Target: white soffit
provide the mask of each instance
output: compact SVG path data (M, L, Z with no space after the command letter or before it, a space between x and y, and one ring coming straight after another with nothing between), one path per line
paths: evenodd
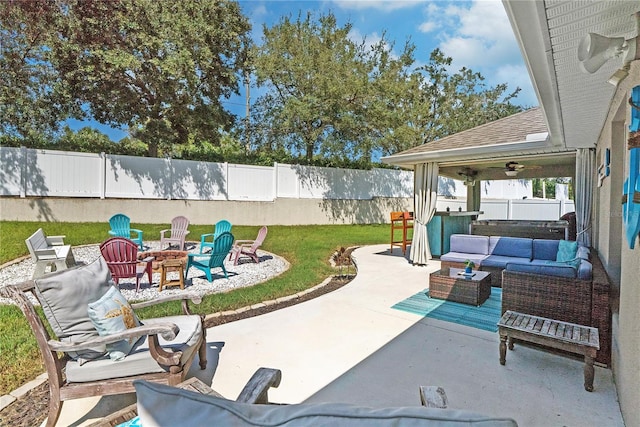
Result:
M577 47L582 37L591 32L610 37L624 37L628 39L636 36L636 19L634 15L640 8L640 2L636 0L586 1L546 0L544 2L534 1L504 0L504 5L521 48L552 135L551 139L555 146L558 138L564 137L564 145L569 148L583 148L594 147L604 124L615 89L608 81L611 75L622 66L622 58L613 58L594 74L582 73L577 57Z

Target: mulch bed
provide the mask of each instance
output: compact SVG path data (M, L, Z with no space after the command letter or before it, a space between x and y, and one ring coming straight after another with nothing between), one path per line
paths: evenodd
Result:
M32 427L41 425L48 415L49 393L48 382L45 382L33 389L4 409L0 413L0 427ZM207 321L205 326L208 328L230 322L256 316L304 302L340 288L350 282L356 276L352 275L346 275L342 276L334 276L329 283L314 291L295 299L269 306L261 307L253 309L237 314L222 316Z

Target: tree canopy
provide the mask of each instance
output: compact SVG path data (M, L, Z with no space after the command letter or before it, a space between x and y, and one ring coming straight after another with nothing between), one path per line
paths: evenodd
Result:
M452 59L435 49L425 65L416 65L415 47L409 39L397 49L385 32L377 43L353 39L352 24L339 25L334 14L286 16L271 27L264 26L261 44L250 41L250 24L234 0L185 0L174 2L150 0L85 1L81 0L8 0L0 3L0 68L4 81L0 88L0 140L1 144L161 156L267 164L274 161L297 162L329 166L370 167L373 160L521 111L512 101L520 89L509 92L506 83L488 87L481 74L465 68L452 72ZM239 91L239 83L251 74L263 91L251 108L250 121L241 121L224 108L221 101ZM95 130L83 129L75 133L65 125L70 118L95 120L100 123L129 129L129 136L116 144Z
M37 1L26 2L14 1L2 5L2 36L11 42L0 57L2 69L18 70L14 80L28 82L11 90L4 88L1 97L15 96L26 100L37 98L44 103L58 94L58 104L75 106L72 116L80 117L84 114L102 123L117 126L128 126L134 137L146 143L149 155L157 156L159 147L169 153L173 144L186 144L190 137L199 141L219 142L219 128L230 129L234 118L220 105L220 99L238 92L238 74L245 68L250 26L236 2L211 0L169 2L149 0L114 0L106 2L73 0ZM23 137L19 119L30 111L40 113L45 109L35 102L13 103L15 114L10 117L13 123L2 131L16 130ZM40 96L35 90L51 92L49 97ZM64 99L55 89L65 87ZM37 79L27 79L26 73L36 74ZM64 110L54 118L65 118Z
M295 19L284 17L271 28L264 27L262 44L254 48L253 55L257 84L264 86L268 91L255 102L248 133L254 147L259 150L287 149L312 163L314 157L341 159L342 155L369 165L373 154L388 155L521 111L521 107L511 104L520 89L506 94L507 84L487 87L481 74L465 68L453 73L449 70L452 60L436 49L431 54L429 63L421 67L415 65L415 46L408 41L399 53L394 52L394 44L383 37L375 45L367 46L366 41L356 42L350 38L351 25L338 26L335 17L330 13L315 19L311 14Z

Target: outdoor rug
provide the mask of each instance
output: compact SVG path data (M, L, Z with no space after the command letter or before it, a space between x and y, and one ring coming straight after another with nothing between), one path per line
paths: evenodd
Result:
M392 308L436 319L450 322L472 327L493 332L497 332L497 324L501 316L501 288L492 287L491 295L480 307L428 297L428 288L392 306Z

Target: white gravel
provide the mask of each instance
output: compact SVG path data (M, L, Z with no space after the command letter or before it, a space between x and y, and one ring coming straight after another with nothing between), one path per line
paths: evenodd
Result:
M240 258L238 265L234 266L233 261L225 260L225 267L229 277L225 278L222 269L218 268L212 269L213 282L209 283L201 270L192 267L188 273L184 291L178 286L164 287L161 293L157 291L160 278L160 273L153 273L153 283L149 285L146 274L141 280L139 292L135 292L135 278L129 279L120 279L119 284L120 291L129 301L142 301L151 300L163 295L187 292L203 295L228 291L234 289L250 286L263 282L284 272L289 268L289 263L281 257L265 251L258 250L260 262L256 264L247 257ZM0 287L30 279L34 269L34 264L30 257L26 259L0 267ZM90 263L100 256L99 245L87 245L71 247L76 261ZM159 241L145 241L145 250L159 250ZM199 253L199 243L193 242L187 242L187 248L190 252ZM178 279L177 272L168 272L168 279ZM0 303L6 304L11 302L0 297Z

